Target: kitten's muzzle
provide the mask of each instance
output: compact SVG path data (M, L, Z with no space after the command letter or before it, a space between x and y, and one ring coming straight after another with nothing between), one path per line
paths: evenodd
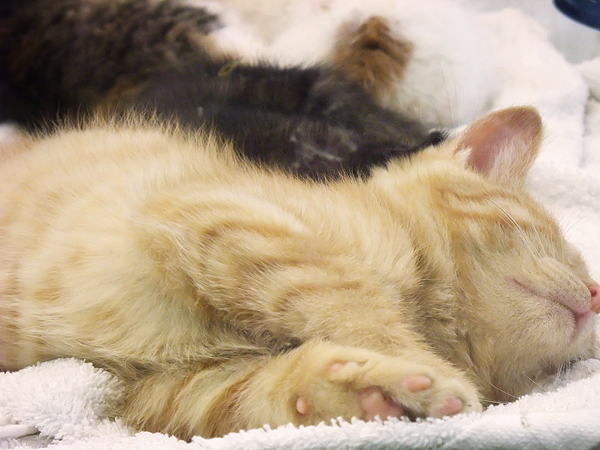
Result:
M582 282L581 288L574 291L571 289L564 291L561 290L549 291L524 278L517 277L512 280L519 288L528 292L539 299L553 303L561 306L573 316L574 326L574 334L577 335L588 326L592 317L596 314L600 314L600 285L593 280Z

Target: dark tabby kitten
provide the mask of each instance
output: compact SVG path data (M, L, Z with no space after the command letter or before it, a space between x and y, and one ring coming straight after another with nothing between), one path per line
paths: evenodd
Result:
M223 54L211 40L211 31L220 26L219 19L204 9L181 5L173 1L121 0L8 0L0 11L0 103L5 110L0 119L17 121L34 127L44 126L58 119L79 117L88 113L124 111L133 108L153 113L195 128L211 126L233 141L237 150L254 160L288 169L295 173L315 178L347 172L358 175L368 174L370 167L387 162L390 158L407 155L444 139L443 133L427 131L422 125L379 106L363 87L328 67L282 68L263 62L254 64L240 63L236 57Z

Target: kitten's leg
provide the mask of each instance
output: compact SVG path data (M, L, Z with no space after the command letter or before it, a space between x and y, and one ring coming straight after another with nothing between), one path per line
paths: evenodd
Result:
M433 364L422 363L421 359L431 359L429 355L411 353L398 357L388 357L372 351L320 342L311 342L282 355L226 362L196 373L182 372L155 374L141 380L130 389L123 413L126 420L137 428L171 433L183 438L199 435L213 437L237 430L260 427L266 424L276 426L288 423L311 425L341 417L347 420L356 417L368 420L406 415L439 417L481 410L475 389L457 372L438 361Z
M173 274L163 278L163 282L174 284L165 288L174 290L191 280L198 293L202 308L213 311L236 328L252 335L273 337L279 341L305 342L313 337L390 352L421 345L403 316L405 305L373 271L340 235L335 241L320 238L318 234L298 221L295 216L276 204L262 198L224 189L199 194L193 205L182 206L178 195L165 197L148 206L147 211L155 217L147 222L151 235L144 243L157 263L160 274ZM405 264L403 286L397 286L393 291L402 292L416 291L420 282L411 253L410 241L407 237L396 242L399 255L409 255L399 260L395 265ZM181 238L182 233L194 237L194 242ZM181 211L194 211L186 215Z
M318 179L338 176L343 173L359 175L369 174L371 168L387 163L390 159L405 157L423 148L439 143L445 136L440 132L427 130L419 123L380 106L358 85L325 68L284 68L263 64L238 64L225 75L217 75L223 63L208 61L191 61L184 68L168 69L156 74L134 100L135 106L158 112L168 117L176 117L179 122L189 127L200 128L209 125L233 140L235 148L252 159L274 165L296 174Z
M367 130L332 124L324 120L303 115L287 115L258 108L235 107L224 102L219 105L210 104L200 108L196 105L189 107L181 103L173 107L162 105L159 110L166 111L172 110L182 122L199 127L208 122L224 135L233 139L235 144L249 159L277 167L300 176L319 180L339 178L343 174L360 176L368 175L373 168L384 165L394 158L402 158L421 149L438 143L444 138L440 132L424 133L410 123L392 125L394 121L386 122L387 111L381 110L375 115L380 120L374 124L373 115L366 115L372 123ZM199 116L198 110L202 110L202 117Z
M362 230L341 230L333 240L299 221L295 215L273 202L253 195L244 195L238 190L221 189L198 194L193 205L182 205L178 195L165 197L148 206L147 212L153 216L146 224L151 234L143 243L157 263L165 283L173 283L167 289L176 291L184 283L192 283L199 295L196 306L216 314L224 321L252 336L270 336L279 342L303 342L317 338L394 354L412 347L427 350L410 323L409 302L401 298L408 292L418 292L422 277L419 273L409 237L403 236L401 228L396 231L393 244L398 255L393 268L403 274L393 287L381 278L364 259L368 257L356 246L355 235ZM183 235L194 236L194 240L182 239ZM297 188L302 189L304 185L299 182Z

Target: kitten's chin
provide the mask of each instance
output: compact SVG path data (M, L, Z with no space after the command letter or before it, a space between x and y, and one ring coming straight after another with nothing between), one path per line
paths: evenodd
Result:
M557 326L563 326L565 330L565 336L567 339L569 344L576 343L581 338L585 339L590 334L591 330L594 326L596 314L591 310L581 310L575 309L553 300L546 300L552 305L557 315Z
M574 318L575 322L575 327L573 337L575 339L583 334L589 333L595 324L595 319L596 315L592 310L587 312L578 314L579 313L573 313Z
M554 318L555 325L552 331L553 337L558 337L562 336L563 343L569 346L578 342L580 338L584 338L589 334L592 324L592 318L596 315L589 311L581 312L575 311L559 303L547 299L543 299L543 303L547 303L549 312Z

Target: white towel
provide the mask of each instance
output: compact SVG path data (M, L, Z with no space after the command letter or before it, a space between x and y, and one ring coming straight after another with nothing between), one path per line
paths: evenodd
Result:
M60 449L118 450L153 449L226 450L263 450L274 449L305 450L350 448L371 449L401 448L418 449L441 448L447 449L488 448L492 444L507 448L587 449L600 442L600 360L591 360L578 363L569 371L557 377L542 391L524 396L515 403L491 407L482 414L460 415L452 418L426 420L414 423L398 420L367 422L356 420L351 423L340 421L309 427L284 426L276 429L265 428L230 434L222 438L206 439L195 437L190 444L159 433L132 433L118 421L113 421L103 417L107 404L119 396L119 383L104 371L93 368L90 364L71 359L63 359L36 365L15 373L0 373L0 412L12 422L21 424L0 426L0 448L34 448L44 443ZM17 439L17 434L10 436L20 425L24 437L37 427L46 437Z

